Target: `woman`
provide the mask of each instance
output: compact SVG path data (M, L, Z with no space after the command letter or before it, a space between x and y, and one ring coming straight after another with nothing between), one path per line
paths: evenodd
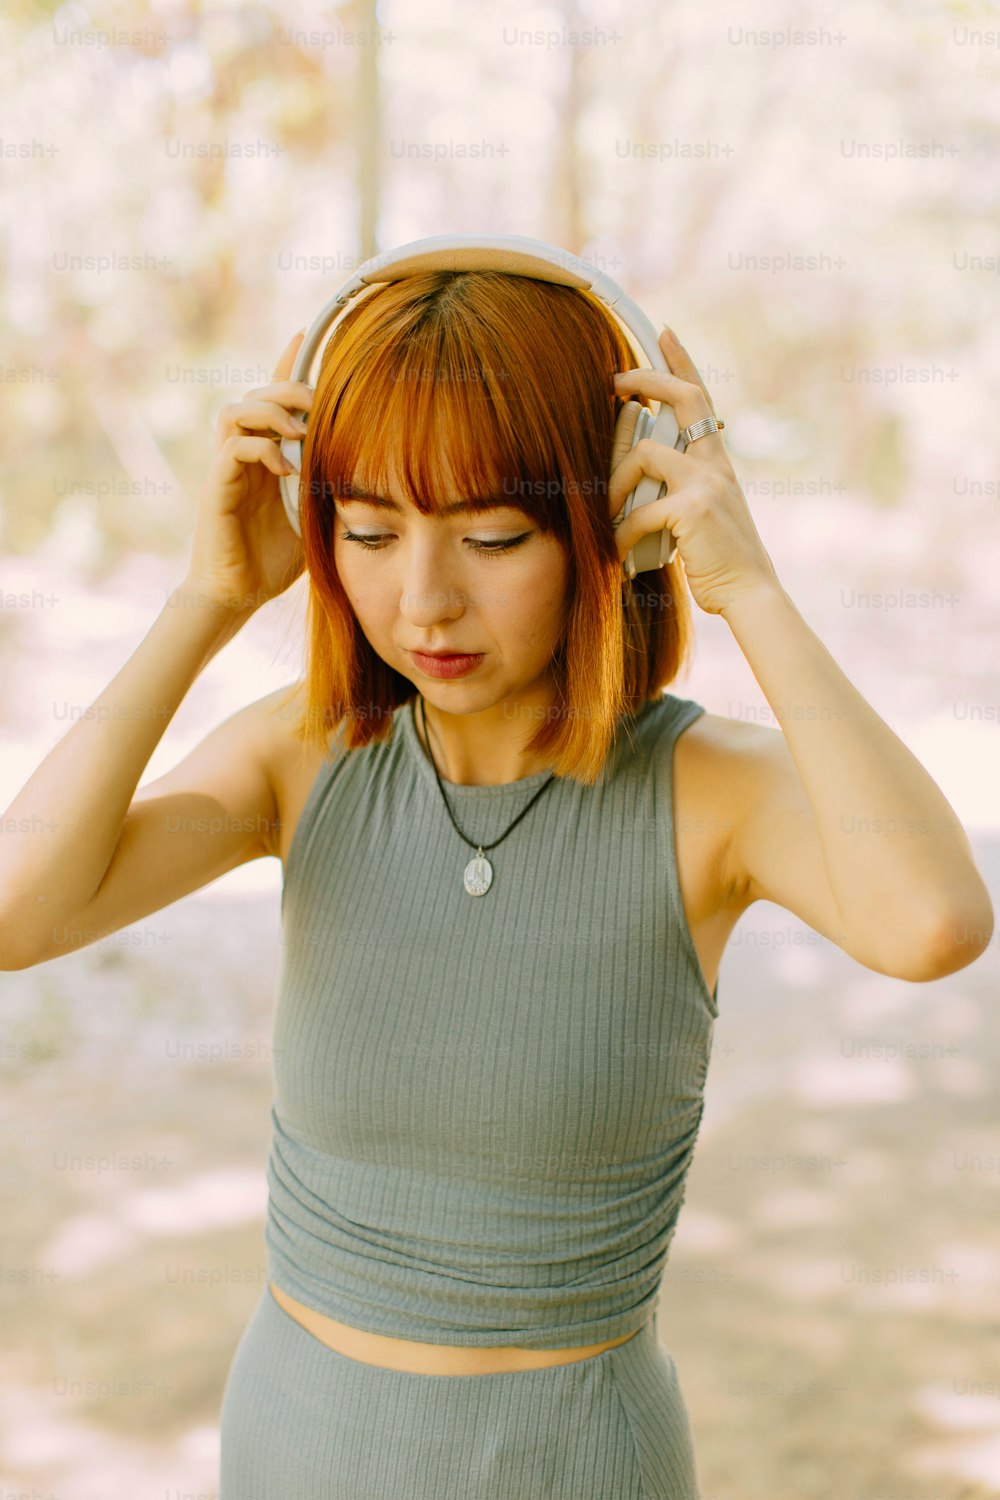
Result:
M284 959L276 1018L267 1240L270 1280L238 1345L221 1405L222 1500L359 1500L363 1496L698 1500L692 1437L673 1359L657 1340L655 1302L700 1124L723 948L740 914L756 899L776 900L874 971L920 981L973 961L992 934L992 908L963 830L936 784L841 673L778 582L717 432L678 452L646 441L609 472L616 410L632 394L670 402L682 429L713 411L689 355L666 329L660 342L671 373L632 370L623 333L597 299L568 287L497 273L435 273L389 284L351 310L329 340L315 390L289 379L298 340L288 345L270 384L223 411L188 574L142 645L96 705L145 704L123 722L79 721L41 766L9 812L36 811L89 835L28 850L9 872L24 926L7 968L50 958L54 922L101 937L256 857L282 858ZM134 791L153 748L197 673L261 604L281 593L306 568L310 579L307 677L235 714L168 775ZM691 646L685 583L701 609L725 617L785 731L749 727L667 693ZM298 543L278 499L279 450L307 409ZM683 563L627 581L621 563L641 535L670 525ZM615 523L643 472L668 481L668 495ZM844 821L857 812L882 819L874 840Z

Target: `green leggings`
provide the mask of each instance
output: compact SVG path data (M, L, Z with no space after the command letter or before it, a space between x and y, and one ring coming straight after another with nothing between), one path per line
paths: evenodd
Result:
M289 1316L266 1287L236 1350L222 1398L220 1500L512 1500L700 1500L691 1433L673 1359L657 1341L655 1317L626 1342L587 1359L540 1369L460 1376L416 1374L372 1366L330 1349Z

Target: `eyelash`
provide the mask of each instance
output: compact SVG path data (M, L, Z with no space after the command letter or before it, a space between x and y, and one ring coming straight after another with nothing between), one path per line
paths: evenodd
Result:
M497 556L511 551L527 540L531 533L526 533L502 542L471 542L473 550L489 555ZM341 539L357 543L364 549L374 553L383 549L384 544L391 538L385 537L375 539L367 538L353 532L348 531L340 533Z

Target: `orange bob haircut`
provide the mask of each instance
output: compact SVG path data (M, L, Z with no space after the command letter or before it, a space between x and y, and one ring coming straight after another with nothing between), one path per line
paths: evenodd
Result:
M640 363L617 320L592 293L542 280L494 271L435 271L380 285L360 295L328 339L322 356L303 451L299 489L303 554L309 581L307 620L308 644L304 702L293 729L298 739L318 751L329 748L332 732L343 726L346 751L390 738L394 710L418 695L414 683L376 655L360 628L334 565L335 499L358 487L386 495L390 469L404 486L399 498L427 516L449 501L446 473L461 497L502 495L566 548L568 580L563 631L551 662L558 696L525 749L544 756L555 773L590 786L600 775L620 717L633 714L672 682L692 651L691 614L680 561L628 580L619 558L607 501L614 423L622 403L613 390L612 374Z

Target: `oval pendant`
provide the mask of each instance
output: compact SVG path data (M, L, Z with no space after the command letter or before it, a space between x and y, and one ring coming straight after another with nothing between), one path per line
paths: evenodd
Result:
M464 876L464 885L467 892L470 896L481 896L488 891L492 883L493 871L491 864L484 856L479 855L470 860L465 869Z

